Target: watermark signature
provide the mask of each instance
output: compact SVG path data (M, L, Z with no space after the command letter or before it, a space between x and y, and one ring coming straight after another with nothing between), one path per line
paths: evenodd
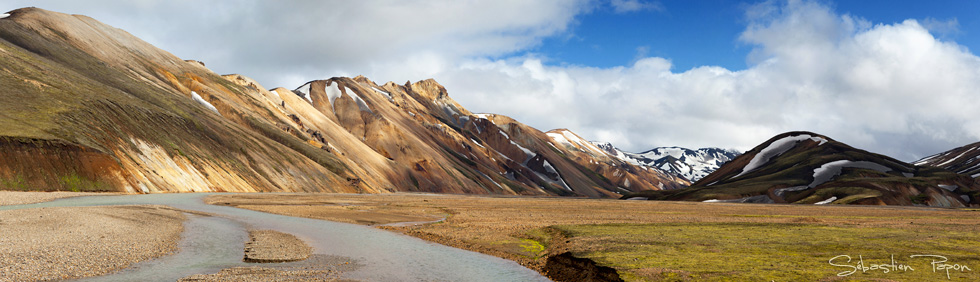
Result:
M931 268L934 273L945 273L947 279L951 279L950 272L969 272L973 271L970 267L960 264L950 263L947 257L939 255L909 255L910 262L902 262L896 261L895 256L891 255L890 261L883 263L865 263L862 255L859 255L856 261L850 255L839 255L832 258L828 261L830 265L843 268L848 270L837 273L837 276L842 277L849 276L858 272L864 273L869 272L880 272L885 274L895 272L907 272L916 271L915 267L923 266L927 269Z

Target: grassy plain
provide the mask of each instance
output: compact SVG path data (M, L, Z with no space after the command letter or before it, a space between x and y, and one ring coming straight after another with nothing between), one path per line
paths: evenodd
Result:
M275 213L378 226L439 243L513 260L541 272L548 257L568 251L578 257L593 259L600 265L613 267L628 281L980 281L980 211L913 207L778 205L610 200L558 198L500 197L417 194L362 195L340 194L230 194L210 197L208 203L234 206ZM969 267L968 271L950 270L948 279L944 270L933 271L933 257L909 257L912 255L940 255L947 258L946 264ZM436 223L402 226L383 226L389 223L446 219ZM890 268L888 273L876 268L882 264L892 264L892 254L898 267L907 266L915 270ZM837 276L840 272L852 271L862 257L867 271L858 270L849 276Z

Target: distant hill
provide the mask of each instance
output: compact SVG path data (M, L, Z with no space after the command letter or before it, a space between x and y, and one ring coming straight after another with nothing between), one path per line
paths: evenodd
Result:
M623 198L646 198L654 200L671 200L766 203L898 205L922 205L952 207L976 206L978 202L978 185L972 177L940 168L908 164L889 157L854 148L825 136L808 132L790 132L776 136L729 162L714 172L694 183L691 187L674 190L637 192Z
M152 192L256 191L381 193L404 191L450 193L619 197L622 193L686 186L689 182L658 170L640 167L618 159L590 154L554 141L542 132L502 115L473 114L450 98L447 90L434 80L377 84L364 77L337 77L312 81L298 87L268 89L244 75L218 75L196 61L186 61L122 31L85 16L65 14L26 7L0 19L0 160L0 189Z
M913 163L914 165L939 167L945 169L958 173L968 175L975 178L980 178L980 142L975 143L960 147L941 153L927 157Z
M678 147L659 147L640 153L623 152L609 143L595 143L595 145L609 153L623 160L631 163L660 169L668 173L676 175L692 181L696 181L706 176L742 153L735 150L716 148L702 148L695 150Z

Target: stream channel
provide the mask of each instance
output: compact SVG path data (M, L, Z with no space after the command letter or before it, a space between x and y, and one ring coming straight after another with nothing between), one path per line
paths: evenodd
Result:
M248 229L269 229L292 234L303 240L313 248L313 254L347 258L361 266L341 275L342 279L370 281L550 281L543 276L512 261L478 253L440 245L412 237L365 226L321 220L278 215L225 206L207 205L202 199L215 193L177 193L169 194L90 196L61 199L37 204L0 206L0 210L52 207L127 205L167 205L181 210L207 213L217 216L204 216L188 214L177 253L135 264L129 268L108 275L83 279L77 281L172 281L195 274L215 273L224 268L263 265L241 262Z

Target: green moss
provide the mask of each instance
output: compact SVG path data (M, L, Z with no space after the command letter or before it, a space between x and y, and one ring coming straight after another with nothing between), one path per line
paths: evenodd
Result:
M57 179L62 188L68 191L77 192L93 192L108 191L112 189L109 185L80 176L73 173L71 174L62 176Z
M25 191L29 190L26 182L23 176L18 174L14 176L9 178L4 178L0 179L0 190L10 190Z
M945 256L952 262L980 270L980 246L974 243L980 239L980 233L961 231L946 231L940 232L915 229L812 225L808 224L750 223L671 223L667 224L617 224L558 226L560 230L567 231L574 240L589 243L589 251L577 255L595 260L600 264L616 268L630 280L659 279L693 279L699 281L813 281L837 279L836 274L849 269L829 264L830 259L840 255L862 256L867 264L879 264L889 262L892 254L898 262L913 266L917 271L885 273L878 271L859 272L846 279L889 279L913 281L937 281L946 279L945 274L933 273L928 260L908 258L914 254L932 254ZM977 280L978 272L950 272L952 279ZM651 276L651 272L661 273Z

